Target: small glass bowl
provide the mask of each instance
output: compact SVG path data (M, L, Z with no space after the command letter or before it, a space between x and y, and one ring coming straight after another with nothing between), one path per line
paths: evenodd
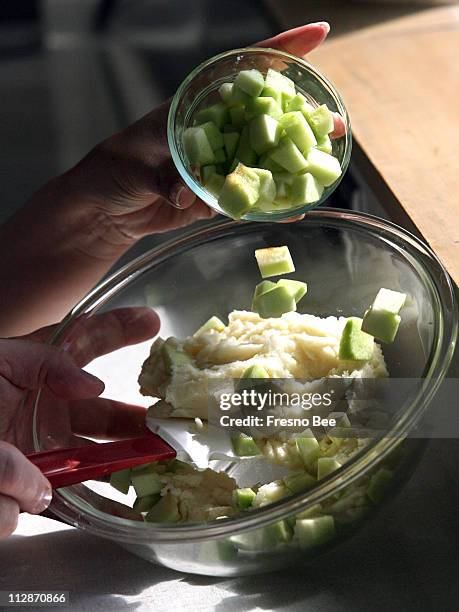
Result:
M352 147L351 125L343 100L332 84L315 68L307 62L286 52L271 49L254 47L233 50L216 56L208 60L193 70L182 83L173 97L169 113L167 130L169 147L175 164L181 176L190 189L211 208L223 215L229 216L219 205L216 197L204 188L195 175L183 148L183 136L185 129L192 126L195 113L204 107L221 100L217 90L224 82L232 82L241 70L256 68L265 74L269 67L281 72L294 81L297 91L303 94L313 106L326 104L331 111L339 113L343 119L346 132L342 137L332 140L332 154L339 160L342 172L341 177L330 186L325 188L321 198L316 202L270 212L249 212L241 219L252 221L280 221L302 214L322 204L336 189L348 166Z

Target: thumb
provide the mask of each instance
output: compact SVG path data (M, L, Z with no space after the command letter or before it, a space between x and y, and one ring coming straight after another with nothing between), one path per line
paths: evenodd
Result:
M57 396L69 399L83 399L100 395L104 388L103 382L92 375L80 369L75 363L70 355L54 347L27 340L13 339L15 340L4 339L0 341L0 374L12 384L22 389L35 390L46 387Z

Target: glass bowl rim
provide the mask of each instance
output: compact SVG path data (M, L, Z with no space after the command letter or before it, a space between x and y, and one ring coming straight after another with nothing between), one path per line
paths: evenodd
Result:
M193 69L184 79L173 96L168 114L167 127L167 137L169 147L174 164L182 178L190 189L209 206L221 214L230 218L225 212L215 208L211 204L207 190L188 172L181 159L175 136L175 124L178 105L189 84L205 69L229 57L244 54L264 54L284 58L294 62L310 72L322 82L328 89L338 107L345 124L345 147L343 157L340 163L342 174L330 187L326 197L322 197L316 202L312 204L305 204L290 211L289 209L273 213L262 212L253 214L248 213L244 220L262 222L284 220L311 211L328 199L339 185L349 165L352 149L352 131L349 116L343 99L331 81L314 66L304 59L284 51L265 47L257 47L251 46L223 52L210 58Z
M131 543L162 543L197 542L215 538L222 538L259 528L292 514L298 513L322 501L331 494L346 487L378 463L391 452L416 424L431 401L445 375L454 352L458 328L458 309L452 282L445 268L433 251L419 238L395 224L370 214L345 211L341 209L326 208L312 211L299 224L308 224L308 219L344 223L345 227L375 228L401 240L427 258L430 264L436 266L442 276L437 281L447 293L451 304L451 314L449 322L450 339L445 339L445 309L440 301L438 314L436 344L421 390L408 405L390 432L363 449L337 470L321 481L312 489L294 495L241 516L215 522L169 526L158 526L148 523L121 518L98 510L72 493L71 489L61 489L55 492L51 508L57 516L74 525L110 539ZM76 305L58 326L48 343L54 346L71 321L85 312L92 312L154 264L160 263L162 257L172 256L177 249L203 237L217 239L224 236L231 227L236 230L250 227L255 231L263 227L249 222L223 221L217 220L197 229L188 230L185 234L165 242L136 258L102 281ZM33 443L36 451L44 450L40 447L36 425L40 396L39 392L36 397L33 413ZM431 287L438 293L427 265L416 259L416 265L430 276Z

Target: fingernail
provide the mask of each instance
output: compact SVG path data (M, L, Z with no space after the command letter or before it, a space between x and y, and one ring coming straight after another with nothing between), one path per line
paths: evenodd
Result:
M94 387L101 389L100 393L104 390L105 386L104 382L97 377L88 372L84 370L81 370L81 375L84 380L89 384Z
M40 494L31 511L32 514L39 514L47 509L52 500L52 489L49 484Z
M322 21L323 22L318 22L318 26L319 24L324 30L327 35L330 31L330 25L328 22Z
M188 188L184 186L180 186L177 190L171 197L171 199L177 208L183 209L187 208L192 205L195 199L195 195Z

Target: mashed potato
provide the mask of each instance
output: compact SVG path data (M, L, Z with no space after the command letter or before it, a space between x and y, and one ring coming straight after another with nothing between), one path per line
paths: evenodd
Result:
M207 419L208 406L208 383L213 379L240 378L249 366L258 365L264 368L271 378L283 379L288 378L316 380L325 377L356 377L371 378L388 376L380 346L375 343L372 358L366 362L344 361L339 359L339 347L341 335L347 318L326 317L322 318L311 315L290 312L278 318L263 319L256 313L244 311L233 311L229 316L228 324L220 332L214 329L202 334L177 341L177 346L191 358L190 363L173 366L169 375L166 371L161 351L164 341L158 338L152 346L150 355L143 365L139 381L142 394L160 398L165 401L158 409L158 416L182 417Z

